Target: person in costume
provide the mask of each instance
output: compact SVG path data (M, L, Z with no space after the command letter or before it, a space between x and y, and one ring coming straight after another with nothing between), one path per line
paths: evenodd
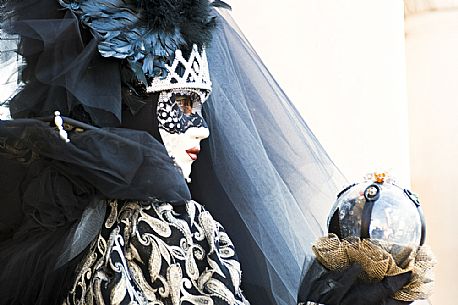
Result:
M2 2L2 29L18 41L20 85L8 102L13 121L0 122L2 181L0 260L0 303L12 304L88 303L85 298L107 302L152 302L204 304L246 303L272 305L297 304L303 266L311 263L313 255L310 245L323 232L325 216L342 177L301 117L225 11L216 12L209 6L227 6L220 1L152 1L93 0L79 1L35 0ZM200 145L201 151L190 176L190 166L199 151L199 142L207 136L206 124L212 135ZM208 58L209 76L206 71L205 52ZM190 198L206 204L204 209ZM193 139L187 137L198 130Z
M233 244L221 225L199 204L191 199L184 179L189 180L192 162L197 159L201 140L208 137L208 129L200 111L211 90L205 47L215 22L208 1L173 3L167 1L130 3L122 1L92 1L72 2L39 1L26 8L22 2L8 2L5 9L11 14L8 30L21 36L20 50L27 64L22 76L25 85L10 101L10 109L15 120L2 124L2 134L8 143L3 148L2 161L8 174L17 173L14 182L20 185L14 192L5 188L4 192L11 196L2 199L4 210L16 204L17 218L2 222L1 269L1 304L248 304L240 290L241 272ZM73 86L57 81L56 68L68 63L71 75L79 68L65 60L79 60L74 52L86 50L88 66L76 73L90 74L98 65L109 66L105 79L88 78L95 82L92 92L84 78ZM97 83L118 78L118 88L123 105L113 98L114 92L106 91L102 95ZM103 110L80 102L78 93L68 98L69 104L59 104L74 89L87 97L86 101L103 104ZM52 122L56 126L57 132L40 120L22 119L49 115L56 109ZM118 117L124 130L95 129L91 125L110 126ZM93 49L84 45L86 35L93 35ZM60 58L57 54L67 49L72 57ZM89 125L61 117L61 113L83 121ZM36 42L37 35L52 41ZM39 18L50 17L50 11L57 19L44 20ZM82 92L77 88L82 84L87 86ZM153 136L133 129L147 130ZM23 159L23 153L32 154ZM125 59L112 61L112 57Z

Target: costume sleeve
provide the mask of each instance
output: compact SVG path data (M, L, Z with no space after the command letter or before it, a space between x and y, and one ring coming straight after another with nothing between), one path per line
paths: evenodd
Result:
M329 271L316 260L311 265L304 278L301 284L298 299L298 301L307 304L308 301L329 305L365 305L369 304L378 305L399 305L410 304L410 302L399 301L392 298L395 292L402 288L411 278L411 272L404 273L396 276L386 277L381 282L368 282L360 279L362 269L360 265L354 264L345 270L337 271Z

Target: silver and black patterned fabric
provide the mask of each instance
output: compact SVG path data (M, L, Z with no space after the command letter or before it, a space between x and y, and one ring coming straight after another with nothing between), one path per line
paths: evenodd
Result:
M240 266L231 241L221 225L199 204L192 200L183 202L183 205L173 205L160 201L118 201L114 200L109 203L106 219L102 231L93 242L85 257L78 267L74 284L64 304L106 304L205 305L248 305L240 289L241 274Z

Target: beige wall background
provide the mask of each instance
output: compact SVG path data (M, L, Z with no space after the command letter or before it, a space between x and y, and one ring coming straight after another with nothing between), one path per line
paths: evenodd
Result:
M458 304L458 290L455 285L458 272L458 265L456 259L458 252L458 208L456 201L458 161L458 43L458 1L416 1L406 1L406 50L410 124L411 174L413 188L421 194L428 224L429 243L433 248L438 258L437 273L436 272L437 284L432 300L436 304Z
M348 0L344 1L334 0L304 1L290 0L276 1L272 0L254 1L232 0L233 16L266 65L282 86L333 159L350 181L360 180L367 172L376 169L388 169L404 184L410 183L408 127L407 114L408 109L406 88L403 2L399 1Z
M358 180L367 172L374 169L388 170L396 176L399 184L410 185L420 195L428 224L427 243L431 245L438 259L436 271L436 288L431 300L433 304L449 305L458 304L458 290L454 281L458 274L458 265L455 261L458 248L458 206L455 202L456 178L458 170L458 0L412 0L404 2L397 0L289 0L277 1L231 0L235 20L303 116L334 161L350 181Z

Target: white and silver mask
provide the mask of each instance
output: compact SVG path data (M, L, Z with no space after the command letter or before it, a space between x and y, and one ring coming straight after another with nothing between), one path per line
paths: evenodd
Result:
M160 92L157 108L158 125L160 134L167 151L181 170L183 175L188 182L190 182L191 165L195 161L200 150L200 141L209 136L209 131L206 123L202 115L202 107L203 99L207 93L197 89L174 89Z

